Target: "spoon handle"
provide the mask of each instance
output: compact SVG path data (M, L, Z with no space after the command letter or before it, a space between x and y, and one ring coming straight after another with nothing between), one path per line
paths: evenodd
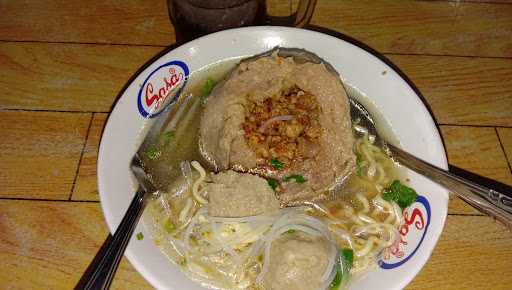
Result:
M427 177L433 181L445 187L454 193L460 198L482 212L490 216L495 218L501 222L512 231L512 193L501 193L495 190L486 187L468 180L460 176L432 165L388 143L387 145L393 158L401 164Z
M102 246L74 289L77 290L88 289L107 289L109 288L120 261L123 256L126 247L135 228L145 206L147 198L146 191L139 187L126 213L113 236L109 235Z

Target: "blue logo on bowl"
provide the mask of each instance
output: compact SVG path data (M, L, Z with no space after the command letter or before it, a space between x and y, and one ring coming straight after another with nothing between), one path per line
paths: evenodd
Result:
M137 104L139 112L144 118L153 118L165 110L168 106L174 102L181 93L188 79L189 73L188 67L183 61L175 60L160 66L149 74L140 87L137 98Z
M421 245L427 233L431 219L431 210L429 202L424 196L418 196L414 204L404 210L403 215L404 220L399 229L399 237L391 247L385 250L382 258L379 262L379 266L384 269L392 269L401 266L414 256Z

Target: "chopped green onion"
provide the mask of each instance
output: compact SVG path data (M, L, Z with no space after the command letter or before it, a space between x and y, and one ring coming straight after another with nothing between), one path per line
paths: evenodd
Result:
M342 283L348 279L349 272L353 265L353 256L354 254L352 249L342 249L339 256L338 263L336 263L336 274L333 280L330 285L330 290L335 290L339 289Z
M175 136L175 132L173 131L168 131L162 135L162 139L165 146L166 146L173 140Z
M331 281L329 290L335 290L339 289L340 286L342 281L342 272L340 263L337 263L336 266L336 274L333 280Z
M174 232L175 227L174 223L169 219L165 222L164 227L164 228L166 232L171 233L173 230Z
M157 158L159 154L158 150L153 146L151 146L147 148L144 153L150 159L155 159Z
M286 176L284 179L285 182L287 182L293 179L295 180L295 182L299 183L303 183L307 180L301 175L289 175L291 176Z
M278 158L274 158L270 160L270 164L274 169L278 170L282 170L284 168L284 164L277 159Z
M279 185L277 180L273 179L268 179L267 181L269 186L275 191L278 186Z
M143 232L140 232L136 234L136 239L138 240L142 240L144 237L142 233Z
M416 199L418 195L415 190L407 186L402 184L399 180L394 180L388 188L384 190L382 195L385 200L389 201L393 201L397 203L402 209L406 208L412 204Z
M296 232L296 230L295 229L291 229L287 231L288 234L292 234Z
M348 269L351 269L353 265L353 259L354 253L352 249L346 248L341 251L341 256L342 254L343 258L347 265Z
M208 78L205 82L205 83L202 90L202 98L204 99L208 97L211 93L217 82L212 79Z

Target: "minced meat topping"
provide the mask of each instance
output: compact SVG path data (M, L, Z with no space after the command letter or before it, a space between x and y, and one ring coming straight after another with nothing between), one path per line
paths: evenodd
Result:
M301 89L296 86L283 90L281 93L265 99L261 102L250 102L247 108L245 120L242 125L248 145L256 154L259 160L260 165L268 164L269 160L276 159L283 163L286 166L290 165L292 162L310 157L308 148L311 148L321 135L322 131L319 120L320 108L316 97L310 93Z

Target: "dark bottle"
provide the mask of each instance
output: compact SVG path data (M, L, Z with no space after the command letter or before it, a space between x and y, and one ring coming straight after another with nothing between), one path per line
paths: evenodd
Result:
M266 17L266 5L265 0L168 0L168 7L171 20L175 28L176 38L176 43L183 43L210 33L226 29L246 26L261 25L267 24Z

